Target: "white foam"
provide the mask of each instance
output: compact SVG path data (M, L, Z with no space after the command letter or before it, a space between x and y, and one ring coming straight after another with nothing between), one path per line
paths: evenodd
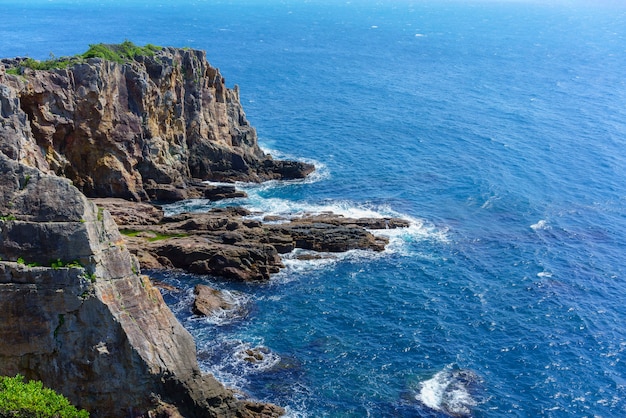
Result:
M424 220L394 211L389 205L376 205L368 203L357 203L347 200L328 200L316 203L297 201L275 197L265 197L267 191L287 187L294 187L296 183L310 182L315 180L306 179L289 181L272 181L260 184L242 183L237 183L235 187L246 192L249 197L216 202L200 199L192 199L164 206L166 215L187 211L194 212L207 211L213 208L237 204L247 209L252 213L248 218L263 221L267 217L276 218L270 223L278 223L287 222L292 219L331 213L348 218L400 218L409 222L409 227L403 228L376 230L369 230L374 235L387 237L389 241L385 253L394 253L406 255L410 255L410 243L426 240L432 240L444 243L448 242L447 229L437 227ZM326 260L317 262L317 264L330 262ZM319 163L314 163L318 166L324 166ZM272 150L273 154L281 154ZM324 169L317 172L323 173Z
M211 315L205 316L193 316L188 319L191 321L202 321L213 325L220 326L228 325L241 320L247 316L248 312L248 306L251 300L251 296L242 292L226 290L221 290L221 296L225 302L232 306L230 309L225 309L219 308L212 312Z
M548 225L547 221L542 219L543 220L539 220L537 223L530 225L530 228L536 231L537 230L544 230L549 229L549 225Z
M273 156L276 159L281 160L300 161L305 163L312 164L316 170L303 179L285 180L280 180L270 181L262 184L273 185L309 184L330 178L330 172L325 164L317 160L295 156L273 149L261 146L262 151ZM241 184L247 184L246 182Z
M468 385L477 380L477 376L471 371L455 369L450 365L438 372L430 379L421 382L419 392L416 396L416 399L431 409L455 416L470 416L472 407L477 405L471 394Z
M230 387L241 389L247 386L251 375L264 372L273 368L281 361L281 357L260 343L256 344L236 339L230 339L218 333L214 338L204 341L203 345L199 347L199 362L202 370L212 374L221 382ZM206 355L202 355L203 351Z
M302 411L295 410L288 406L286 406L285 409L285 414L282 416L285 418L306 418L309 416L306 412Z
M552 277L552 273L544 271L537 273L537 276L543 278L548 278Z
M369 262L386 256L388 252L379 252L367 250L353 250L337 253L318 252L298 248L287 254L283 254L282 258L285 268L272 277L273 281L284 284L292 281L297 280L298 275L320 270L329 270L334 268L337 263L344 262Z
M261 345L253 347L250 343L243 342L235 348L232 358L238 367L249 373L256 373L271 369L279 363L281 359L280 356L273 352L268 348Z
M313 216L331 213L348 218L371 218L375 219L388 218L399 218L409 222L410 226L406 228L399 228L370 230L374 235L387 237L391 240L398 238L405 241L420 241L426 239L432 239L442 242L447 242L447 229L437 228L424 220L399 213L387 205L358 204L354 202L345 200L330 200L323 203L312 203L276 198L263 198L251 190L249 199L243 206L253 213L252 218L262 220L267 216L281 218L286 221L307 216Z

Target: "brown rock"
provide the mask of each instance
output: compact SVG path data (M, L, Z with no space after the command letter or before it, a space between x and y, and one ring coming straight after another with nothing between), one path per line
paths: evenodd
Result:
M2 144L2 152L14 159L27 159L32 166L64 176L89 197L115 197L134 200L174 201L198 197L216 200L228 197L241 197L246 195L230 186L214 186L203 184L202 180L234 182L238 180L255 182L272 179L302 178L314 170L311 164L288 161L275 161L258 147L256 132L247 120L240 103L238 87L227 89L219 70L207 63L205 51L185 49L164 48L151 57L138 57L132 62L120 64L95 58L63 70L39 71L23 68L21 77L3 73L2 114L13 114L0 128L6 139ZM3 60L5 66L19 67L20 60Z
M124 225L123 227L135 232L127 240L130 249L149 268L160 268L158 264L165 266L171 265L193 273L214 275L239 281L264 281L284 266L278 254L287 253L297 248L323 252L342 252L354 249L383 251L388 239L373 235L368 229L401 227L409 224L403 220L391 218L381 219L351 219L329 213L268 224L245 218L251 213L242 207L215 209L206 213L184 213L163 218L159 224L149 225ZM138 204L126 203L126 210L131 211Z
M155 409L155 396L185 416L241 417L278 416L283 412L282 408L239 400L211 376L202 374L198 367L194 342L191 336L178 322L165 304L160 293L139 270L136 260L131 256L108 211L100 211L65 179L48 175L19 163L0 152L0 208L3 212L0 226L0 375L23 374L28 379L37 379L65 395L75 404L90 411L92 417L141 416Z
M97 199L90 199L100 208L106 210L111 214L118 225L151 225L160 223L164 216L162 210L150 204L144 203L135 203L131 205L126 200L115 198L101 198Z
M205 285L197 285L194 290L195 299L192 308L193 312L198 315L209 316L220 310L229 310L234 308L233 304L225 299L221 292L218 290Z

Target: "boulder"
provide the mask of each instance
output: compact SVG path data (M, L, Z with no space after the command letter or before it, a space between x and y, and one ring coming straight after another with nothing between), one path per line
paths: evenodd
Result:
M195 297L192 309L196 315L209 316L220 310L230 310L234 308L234 304L226 299L223 295L221 291L218 290L205 285L196 285L194 292Z

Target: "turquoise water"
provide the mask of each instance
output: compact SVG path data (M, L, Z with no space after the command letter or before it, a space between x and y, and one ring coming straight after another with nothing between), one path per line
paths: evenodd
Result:
M200 281L231 291L241 308L230 315L206 319L190 316L188 291L164 295L178 316L196 337L202 368L255 397L287 406L290 415L314 417L577 416L617 417L626 415L625 317L626 165L626 7L610 2L451 2L193 1L68 1L0 2L0 55L43 58L83 52L89 43L130 41L205 49L212 64L219 67L229 86L239 84L244 107L264 146L275 154L314 161L319 170L306 182L241 185L251 196L239 204L268 213L295 214L305 211L334 210L345 214L397 215L413 220L411 229L390 234L391 243L386 253L351 252L330 260L302 262L288 256L287 268L266 285L237 285L212 279L170 274L165 279L187 290ZM242 350L255 347L265 351L264 361L254 365L242 359ZM209 203L196 201L169 208L207 210Z

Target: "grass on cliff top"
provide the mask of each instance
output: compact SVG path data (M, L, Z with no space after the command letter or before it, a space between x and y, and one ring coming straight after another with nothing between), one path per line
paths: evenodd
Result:
M130 41L127 40L120 44L107 44L101 43L89 45L89 49L84 53L69 57L53 58L49 60L40 61L28 58L20 63L19 67L14 67L7 70L7 73L17 75L21 74L21 68L29 68L37 70L65 69L72 65L83 62L87 59L92 58L100 58L122 64L129 62L140 56L152 56L158 51L163 48L150 44L141 47L136 45Z
M167 234L163 234L158 232L150 231L143 231L128 229L120 229L120 234L131 237L136 237L142 233L146 233L154 235L154 236L146 238L148 242L153 242L167 239L172 238L180 238L189 236L189 234L181 233Z
M89 413L84 410L79 410L71 404L68 399L52 390L44 387L41 381L30 381L25 384L23 376L19 375L14 377L8 377L0 376L0 417L15 418L29 417L44 418L89 418Z

